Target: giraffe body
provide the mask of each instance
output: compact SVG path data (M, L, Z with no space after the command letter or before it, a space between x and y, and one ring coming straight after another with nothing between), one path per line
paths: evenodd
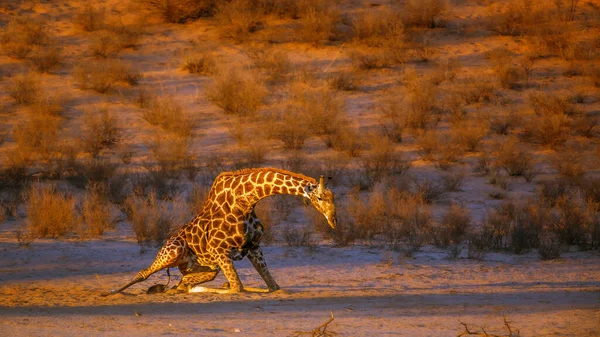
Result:
M227 278L231 292L241 292L243 288L233 264L233 260L240 260L247 256L271 292L280 289L268 270L259 245L263 234L263 225L254 212L255 203L266 197L276 194L300 195L308 199L314 207L324 215L333 229L336 224L336 219L333 193L324 186L322 176L319 182L312 178L291 172L272 168L261 168L222 173L215 179L202 210L191 222L185 225L164 244L150 267L139 272L134 279L120 288L104 295L117 294L132 285L146 279L154 273L166 268L178 267L183 277L177 289L187 291L194 286L214 279L221 270Z

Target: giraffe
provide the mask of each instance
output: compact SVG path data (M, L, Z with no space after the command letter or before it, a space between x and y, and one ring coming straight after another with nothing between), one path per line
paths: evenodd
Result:
M324 215L330 227L335 228L337 222L334 201L334 194L325 186L323 176L317 181L310 177L284 170L272 168L258 168L221 173L214 181L203 207L199 214L169 239L159 251L151 266L142 270L129 282L117 289L101 295L105 296L119 293L132 285L145 280L151 275L163 269L177 267L183 276L177 288L180 291L189 291L196 285L213 280L222 269L229 284L229 290L219 292L236 293L243 291L243 286L232 262L247 257L266 284L270 292L280 289L267 268L260 245L264 227L254 212L255 205L263 198L278 194L285 194L302 196L320 212Z

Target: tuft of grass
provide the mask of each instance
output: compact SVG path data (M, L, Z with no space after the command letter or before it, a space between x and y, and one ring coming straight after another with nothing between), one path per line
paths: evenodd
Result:
M451 139L458 145L468 152L474 152L478 150L479 145L483 139L487 134L487 128L483 121L471 119L462 122L456 123L452 126L451 133Z
M339 20L339 14L335 7L330 4L331 3L315 0L309 0L307 1L303 1L299 6L298 14L299 18L299 27L296 32L299 39L304 42L312 44L317 46L326 42L333 38L336 32L336 25Z
M99 60L92 62L81 62L75 66L74 75L76 80L82 89L91 89L99 93L106 93L111 89L121 85L136 85L141 75L131 64L115 59L107 59L105 60Z
M122 133L119 121L115 115L109 111L107 107L103 107L96 110L89 110L84 112L83 125L83 132L81 138L82 144L84 151L96 158L104 148L111 148L117 145L122 139L121 133Z
M75 211L76 200L71 196L67 194L59 192L55 185L46 185L37 183L31 185L26 195L26 209L27 215L25 222L28 232L34 237L60 237L72 231L75 227L77 223L77 219Z
M77 24L86 32L91 32L96 31L102 29L106 26L106 12L105 8L97 6L90 2L86 2L80 10L75 14L74 21Z
M498 156L496 162L497 167L504 169L509 176L523 176L527 181L531 181L535 175L535 165L532 154L527 151L518 145L517 141L513 140L509 140L501 145L498 152Z
M81 205L81 222L79 230L83 236L90 237L97 237L102 236L105 232L114 228L115 223L111 216L111 209L110 204L107 198L107 186L102 183L94 182L96 183L91 183L86 186L86 192Z
M60 119L54 116L42 115L34 115L13 127L13 136L17 144L17 149L21 156L29 158L34 154L38 155L42 158L49 159L56 150L58 146Z
M143 7L152 13L159 16L167 22L174 23L183 23L203 17L214 15L215 8L218 2L215 0L167 0L163 1L143 0L139 0L139 1Z
M436 245L442 247L447 247L452 244L453 245L459 244L466 239L472 225L471 215L469 209L463 206L456 204L451 204L450 209L446 212L441 221L438 230L438 235L435 236Z
M189 52L184 55L183 60L182 68L190 73L194 74L205 75L212 75L215 71L216 65L216 61L214 56L211 52L205 51L200 52Z
M356 72L346 71L341 71L336 74L331 75L328 80L329 81L329 85L332 89L344 91L354 91L358 90L360 85L362 81L362 76Z
M27 105L31 105L37 100L41 93L40 81L38 77L32 74L25 74L21 75L17 75L11 78L7 91L9 96L14 99L17 103Z
M151 96L145 104L146 108L142 114L142 118L152 125L159 126L163 129L171 132L183 138L187 138L191 137L195 124L192 115L185 111L183 107L171 96L164 95L166 96Z
M217 2L215 9L214 17L221 29L223 34L240 42L247 40L253 33L260 30L264 27L264 23L262 19L264 13L262 9L257 3L244 0L233 0L224 2Z
M241 116L246 116L254 114L264 103L264 99L267 94L267 90L257 76L249 71L237 68L233 68L217 72L213 86L207 92L209 100L223 109L226 113Z
M35 49L28 58L28 61L33 69L41 73L49 73L53 70L57 68L63 60L62 49L61 47L52 45L45 45L39 47Z
M49 37L46 25L41 21L31 17L23 16L19 16L10 20L3 29L0 35L0 42L5 53L12 58L25 59L34 50L36 46L40 46L46 44Z
M90 47L92 54L96 57L104 59L107 59L115 56L125 48L125 42L121 38L121 36L116 34L112 31L105 30L97 33L93 38Z
M286 52L267 47L268 46L260 46L256 45L246 49L247 54L257 67L266 71L270 79L274 81L284 79L289 74L293 67L293 65L289 58L288 54Z

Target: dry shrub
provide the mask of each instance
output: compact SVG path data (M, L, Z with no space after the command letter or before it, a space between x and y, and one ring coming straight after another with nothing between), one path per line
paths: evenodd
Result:
M499 34L503 35L516 36L524 33L530 30L529 26L533 24L539 16L539 12L532 7L532 3L525 1L515 1L494 7L490 7L489 20L489 29Z
M72 196L59 192L55 185L46 185L37 183L32 184L26 195L26 209L27 215L25 222L28 232L34 237L60 237L70 232L75 228L77 221L75 210L76 201Z
M18 16L9 21L4 28L0 37L0 41L4 51L7 55L13 58L22 59L26 58L33 50L37 46L44 45L48 40L48 34L46 25L41 21L32 17Z
M323 90L307 91L309 90L297 94L297 103L305 112L309 120L309 127L312 133L322 138L325 143L328 147L334 147L336 139L343 127L347 122L347 118L343 102L334 90Z
M419 198L394 188L370 193L366 199L354 194L348 203L349 221L353 221L357 239L367 240L373 244L382 242L392 249L399 249L402 244L408 244L412 249L417 248L426 242L426 238L431 226L431 216L428 206Z
M195 123L191 114L184 110L182 106L178 103L174 97L170 95L158 96L153 95L146 103L146 108L142 113L142 118L152 125L159 126L163 129L171 132L183 138L191 137L193 130L195 127Z
M549 231L557 235L561 243L568 245L577 245L584 248L588 242L588 239L586 231L586 223L588 223L588 214L584 205L574 198L566 196L566 197L559 198L555 204L556 208L556 211L551 222L549 222Z
M507 135L511 133L514 129L518 127L521 123L522 118L513 108L508 111L502 111L498 112L490 113L488 119L491 131L499 135Z
M18 104L30 105L34 103L40 96L42 90L41 90L39 78L33 74L29 73L27 74L17 75L10 78L10 82L7 91L8 95L15 100Z
M104 7L95 6L92 2L86 2L83 6L75 15L74 19L75 23L81 26L84 31L90 32L99 30L105 27L106 12Z
M600 203L600 177L586 177L580 185L582 191L586 200L596 203Z
M264 27L263 17L264 13L261 7L256 5L258 1L236 0L230 1L218 2L216 7L214 16L220 27L223 34L238 41L244 41L248 39L250 35Z
M59 66L63 58L62 53L62 48L58 46L50 45L46 45L35 48L28 58L29 63L33 69L41 73L49 73L53 70Z
M484 79L480 76L468 76L456 81L458 82L455 90L457 95L462 98L465 103L468 104L486 102L490 102L497 96L496 91L496 85L491 81Z
M96 34L93 38L90 47L92 54L97 57L105 59L110 58L115 56L125 48L125 43L120 36L111 31L101 31Z
M513 56L507 49L501 48L499 49L495 49L487 53L486 56L492 65L492 69L498 78L502 87L506 89L517 89L521 88L523 84L520 82L524 81L525 76L522 72L522 69L517 66L513 65Z
M453 81L456 77L457 73L460 69L461 65L457 58L449 57L443 57L437 64L434 74L432 76L432 84L438 85L446 81Z
M535 164L531 153L522 148L515 140L509 140L500 145L498 152L495 165L499 168L503 168L509 176L523 176L528 182L532 180L535 175Z
M572 116L577 114L577 111L571 102L568 95L562 95L554 93L542 92L533 92L528 95L528 100L531 107L538 116L544 116L559 115Z
M303 1L298 5L299 27L297 33L300 40L315 45L319 45L333 38L335 34L336 25L339 19L339 14L334 6L328 2L315 0L306 0L308 1Z
M246 146L239 150L234 160L235 160L234 166L239 169L253 167L261 167L266 161L266 157L270 149L270 145L265 142L260 140L254 140Z
M548 115L532 116L524 125L524 138L536 143L554 148L559 146L567 141L569 137L571 123L571 119L565 115L554 114L552 115Z
M463 146L456 142L452 141L450 134L446 132L437 132L434 130L429 130L417 136L417 143L418 153L422 156L423 160L434 161L436 165L443 169L447 169L455 163L459 162L464 154Z
M355 222L351 220L347 204L343 204L336 209L336 214L338 221L337 225L335 229L326 228L326 232L327 237L331 238L333 242L336 247L345 247L350 245L357 240L357 230Z
M457 123L452 126L451 133L450 135L453 142L454 142L468 152L474 152L478 150L479 145L487 133L487 128L483 121L475 119L469 119L462 122Z
M144 246L153 245L159 247L171 236L175 225L179 225L178 218L182 214L184 207L182 200L175 200L170 203L164 200L160 200L156 192L151 190L148 194L136 189L133 194L126 199L123 206L124 211L132 227L139 245Z
M114 114L109 111L107 107L101 107L103 108L89 110L84 112L83 125L83 132L81 136L82 145L84 151L95 157L105 148L111 148L118 144L122 139L120 122Z
M67 176L67 179L70 183L79 188L84 188L89 185L99 183L106 184L112 177L116 175L118 164L107 158L97 157L99 158L90 158L79 161L74 167L75 171L74 175Z
M581 181L584 175L588 170L588 164L585 159L586 155L584 146L575 146L571 145L562 148L550 158L553 166L558 172L560 176L564 178L572 184L576 184Z
M552 179L554 180L543 181L538 184L537 192L536 195L538 200L548 206L553 207L560 199L572 196L571 191L571 185L564 179Z
M408 0L406 3L403 11L404 15L404 24L408 27L418 27L433 28L442 27L444 24L443 19L443 15L447 9L448 5L446 0Z
M49 159L58 148L60 120L60 118L46 115L33 115L13 128L13 136L17 144L17 148L19 153L24 156L29 157L34 153L45 159Z
M369 140L369 150L359 158L359 169L356 176L351 175L352 185L361 190L374 188L376 184L392 177L402 175L410 168L410 163L404 159L402 153L395 151L395 144L385 138L375 137Z
M262 45L256 45L247 48L246 52L249 57L257 67L266 71L270 79L274 81L284 79L288 73L292 70L293 65L289 58L288 54L286 52Z
M98 237L103 235L108 230L114 229L115 223L111 216L111 209L110 204L107 198L107 188L105 184L99 183L90 183L86 188L86 193L83 198L80 211L81 211L81 221L79 230L83 237Z
M158 133L148 145L154 159L160 168L161 172L178 175L180 170L187 167L194 159L193 154L190 153L189 149L192 139L188 137L182 137L174 135L166 135Z
M427 179L420 180L422 181L415 180L415 195L423 202L427 204L432 204L436 202L441 200L447 196L447 192L445 187L443 184Z
M382 6L377 8L360 11L351 22L354 40L359 43L372 47L392 47L391 45L397 47L403 45L405 38L405 34L400 11L389 6Z
M571 126L574 132L582 137L591 138L595 137L598 133L599 120L598 117L592 114L581 113L581 114L573 118L572 123L571 121Z
M283 231L283 238L286 243L289 247L302 247L307 248L312 250L315 249L317 244L316 239L314 236L314 229L309 225L305 225L299 228L290 226L285 227Z
M136 85L141 75L131 64L115 59L107 59L105 60L97 60L93 62L81 62L75 66L74 75L76 80L82 89L92 89L99 93L105 93L111 89L119 85Z
M209 89L207 94L210 101L223 109L226 113L241 116L246 116L254 114L264 103L264 99L267 95L267 91L263 84L258 77L258 76L250 71L239 68L232 68L217 72L213 86Z
M459 244L466 239L472 225L471 215L469 209L463 206L453 203L442 219L434 239L436 245L440 247L447 247L452 244L455 245Z
M541 260L555 260L559 258L561 253L562 247L561 241L559 237L554 233L545 232L540 235L538 251Z
M186 21L193 20L206 16L210 16L214 13L217 2L216 0L166 0L162 1L148 0L137 0L140 4L153 13L159 16L166 21L172 23L185 23Z
M360 85L362 81L362 75L354 71L341 71L332 75L328 78L329 85L332 89L346 91L354 91L358 90Z
M443 183L445 190L449 192L454 191L461 191L461 187L464 181L467 176L467 172L463 170L458 170L453 172L448 173L442 176Z
M212 75L215 71L216 65L216 61L214 56L211 52L207 51L194 52L186 53L183 58L183 63L182 68L193 74L206 75Z
M525 204L518 204L512 200L508 200L498 207L488 213L483 228L485 241L487 246L493 249L511 249L518 254L539 246L539 238L544 226L550 222L550 211L542 205L530 200Z
M284 149L289 150L301 150L306 140L310 138L312 134L310 128L307 112L296 105L290 104L282 111L268 119L268 133L271 138L279 140L283 142Z
M379 118L381 127L384 135L393 142L401 143L403 139L404 123L403 109L399 101L395 99L390 98L383 101L378 107L378 109L381 113Z
M407 70L403 80L408 91L407 100L408 106L405 112L405 125L414 130L427 130L436 124L438 120L436 115L437 109L436 105L437 89L429 78L424 78L413 70Z
M384 68L390 66L390 64L386 54L384 50L378 48L372 47L359 46L355 46L348 49L347 53L353 64L356 69L360 70L364 70Z

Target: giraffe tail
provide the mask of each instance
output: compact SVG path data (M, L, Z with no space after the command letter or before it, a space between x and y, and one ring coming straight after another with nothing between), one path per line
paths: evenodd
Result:
M146 279L145 277L139 275L135 277L135 278L118 289L107 292L101 293L100 296L104 297L117 294L120 293L124 290L133 285Z

